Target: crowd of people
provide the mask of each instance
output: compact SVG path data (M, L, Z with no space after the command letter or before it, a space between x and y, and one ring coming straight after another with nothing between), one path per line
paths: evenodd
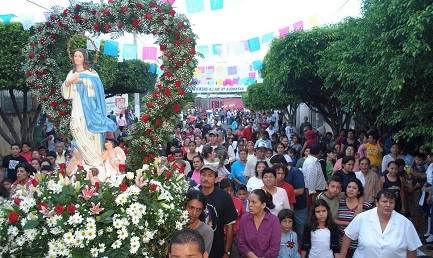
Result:
M206 114L196 109L188 112L195 118L177 125L171 141L161 150L160 157L166 167L180 167L191 187L186 196L185 208L188 212L190 221L187 227L194 232L198 232L204 245L199 247L203 257L346 257L414 257L422 242L417 232L422 219L428 218L428 230L420 236L428 243L433 242L430 207L433 164L432 153L425 145L412 150L393 141L392 136L382 141L376 131L360 132L342 130L336 138L329 132L313 129L306 117L298 129L291 122L283 123L279 114L269 112L258 113L235 110L230 113L230 119L224 115L226 126L222 122L222 113ZM4 157L0 174L0 198L10 199L15 186L31 184L32 175L36 173L51 173L69 161L70 156L62 141L54 140L55 151L50 151L44 144L34 149L29 143L11 144L11 154ZM105 149L101 157L114 167L119 165L118 148L110 138L104 143ZM126 137L128 121L118 137ZM98 171L90 171L89 178L93 180L98 175Z
M194 192L202 192L200 205L195 200L186 204L191 220L188 227L192 229L201 225L197 220L209 225L212 231L201 232L204 240L209 257L415 257L422 240L428 243L433 241L430 224L430 208L433 161L430 151L424 146L411 149L398 143L392 137L381 138L376 131L360 132L342 130L337 137L321 128L314 130L306 117L300 127L295 127L291 122L279 124L279 115L270 112L260 113L237 111L234 120L223 123L222 112L217 111L210 115L192 111L188 112L195 119L187 119L186 124L179 124L163 155L185 169L185 174ZM417 233L421 220L428 218L429 226L425 235Z

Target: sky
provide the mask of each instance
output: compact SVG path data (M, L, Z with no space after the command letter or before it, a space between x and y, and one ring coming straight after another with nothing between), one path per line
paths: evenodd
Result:
M186 14L193 26L193 30L199 37L197 45L227 44L251 39L272 32L278 36L278 30L289 26L292 32L294 23L303 21L305 30L311 28L309 18L316 17L319 25L336 23L348 16L355 17L360 15L361 0L242 0L224 0L224 8L211 12L209 0L204 0L204 11L195 13L187 13L185 0L177 0L173 3L177 13ZM32 13L36 22L45 20L43 12L48 12L52 6L57 5L65 7L69 5L69 0L0 0L0 14L13 14L17 16ZM201 59L199 65L222 65L226 66L248 64L256 60L262 60L268 49L268 44L262 44L260 51L250 52L237 56L225 56L221 57L216 55ZM138 45L147 46L153 43L153 37L148 35L139 35L138 40ZM131 35L126 35L120 42L132 44L133 40Z

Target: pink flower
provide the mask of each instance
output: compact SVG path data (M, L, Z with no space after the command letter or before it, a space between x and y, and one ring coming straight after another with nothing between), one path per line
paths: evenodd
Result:
M137 187L141 189L142 187L147 185L147 181L146 181L141 178L137 178L135 179L136 185Z
M92 201L91 205L92 203L92 208L90 208L90 215L94 215L98 214L104 210L105 209L100 207L100 203L99 202L96 206Z
M43 214L43 218L48 218L53 216L55 212L55 208L54 207L51 211L46 208L48 207L42 206L41 205L41 210L39 211Z
M97 196L98 194L99 193L95 193L95 187L93 187L89 189L89 185L88 187L86 184L85 189L82 190L82 195L79 196L84 198L83 199L87 200L94 196Z

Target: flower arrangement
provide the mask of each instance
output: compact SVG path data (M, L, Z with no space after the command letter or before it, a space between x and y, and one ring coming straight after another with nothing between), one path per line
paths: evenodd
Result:
M134 173L129 172L109 178L104 184L86 179L87 172L83 168L79 169L73 178L64 177L61 172L51 175L37 174L29 188L17 187L14 199L3 204L0 219L0 257L23 257L27 256L38 257L166 257L169 239L174 232L184 227L188 220L187 212L183 208L184 194L188 187L183 175L178 170L168 169L158 164L157 158L155 164L145 165Z
M70 108L70 102L63 99L60 93L60 83L65 78L59 78L58 66L54 47L60 38L68 38L77 33L87 33L95 36L106 33L111 33L120 37L124 32L153 35L163 54L158 60L163 74L158 79L154 92L143 98L146 108L140 118L135 121L133 131L134 135L128 138L128 148L125 152L131 151L132 155L128 155L130 168L140 168L143 163L151 162L158 150L158 144L162 144L167 140L166 136L174 130L173 123L181 109L181 102L184 97L185 90L191 85L194 70L198 63L195 49L197 37L193 32L186 16L177 14L171 4L153 0L109 0L108 3L84 3L76 2L64 10L52 13L46 22L36 27L36 32L24 52L27 57L25 68L26 81L28 86L41 103L44 111L53 122L58 130L59 135L66 135L68 131Z

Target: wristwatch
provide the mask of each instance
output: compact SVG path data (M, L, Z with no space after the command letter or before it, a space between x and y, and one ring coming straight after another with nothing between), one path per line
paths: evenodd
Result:
M225 251L224 253L228 255L229 257L231 253L230 251L229 251Z

